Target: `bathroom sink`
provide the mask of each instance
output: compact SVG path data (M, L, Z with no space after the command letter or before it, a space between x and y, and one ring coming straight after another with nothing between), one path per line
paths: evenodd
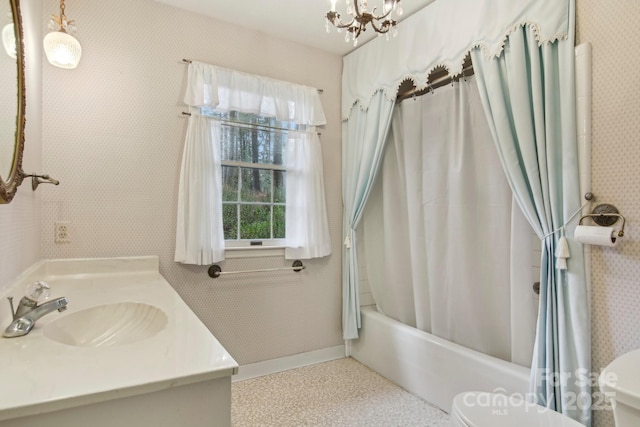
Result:
M152 337L165 328L167 323L167 315L160 309L154 306L142 303L130 302L122 302L97 306L66 315L44 326L44 335L50 339L68 345L84 347L103 347L124 345L136 342Z

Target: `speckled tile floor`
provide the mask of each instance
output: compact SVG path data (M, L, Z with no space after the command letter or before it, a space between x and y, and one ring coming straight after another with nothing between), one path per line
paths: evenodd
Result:
M232 427L291 426L337 426L398 427L421 426L444 427L449 426L449 416L438 408L405 391L353 359L346 358L234 383L232 387Z

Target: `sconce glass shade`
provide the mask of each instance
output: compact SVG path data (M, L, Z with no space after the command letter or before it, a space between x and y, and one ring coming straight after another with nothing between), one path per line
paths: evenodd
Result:
M43 42L44 48L48 61L53 65L60 68L69 69L76 68L81 58L81 47L79 42L72 36L63 31L54 31L47 34L44 38Z
M14 28L14 24L8 24L4 26L2 32L2 36L3 44L7 54L12 58L15 59L17 58L16 41Z

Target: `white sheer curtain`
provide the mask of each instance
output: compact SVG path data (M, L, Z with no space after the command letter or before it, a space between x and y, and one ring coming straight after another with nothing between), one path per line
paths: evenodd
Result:
M318 135L314 132L289 132L287 141L286 204L286 240L285 259L306 259L328 256L331 252L331 244L329 234L324 187L322 151Z
M406 100L397 107L392 120L392 131L375 197L370 200L365 215L366 264L372 292L379 309L387 315L446 339L511 362L515 354L519 363L529 365L534 338L535 313L531 290L533 279L531 263L532 231L516 205L498 157L474 79L453 86L448 86L414 100ZM512 313L529 317L526 330L512 330ZM528 336L528 342L520 342L523 334ZM519 296L512 305L512 296Z
M219 123L198 115L192 115L189 120L184 148L179 185L176 240L175 261L189 264L204 265L213 263L224 259L224 241L221 198L222 190L220 145L219 140L220 132Z
M315 127L327 123L317 89L227 69L194 61L189 65L187 87L184 101L190 108L191 114L186 136L179 184L175 262L203 265L224 260L225 249L222 216L222 189L219 122L214 119L200 115L200 107L214 108L219 111L236 111L255 114L310 127L309 132L289 132L286 187L286 257L311 258L329 255L331 251L326 211L321 150Z

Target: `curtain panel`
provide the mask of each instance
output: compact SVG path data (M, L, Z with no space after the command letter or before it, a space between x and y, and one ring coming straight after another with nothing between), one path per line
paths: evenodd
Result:
M356 230L362 217L365 205L370 194L378 171L382 163L385 144L390 127L395 103L388 100L383 92L379 91L374 96L367 110L357 110L349 121L343 123L342 176L343 207L344 211L343 226L345 237L343 256L343 339L354 339L358 337L358 330L361 326L358 283L359 279Z
M519 205L541 241L542 251L539 310L530 384L530 390L537 403L568 415L586 425L590 425L591 416L588 404L578 404L591 392L589 383L579 380L578 369L590 370L590 336L587 293L583 253L579 243L568 238L571 255L567 270L559 269L554 256L561 234L557 232L581 205L579 184L578 155L575 120L574 53L573 37L556 43L539 46L532 28L524 27L510 35L504 55L496 60L488 60L476 51L471 53L487 118L504 168ZM577 219L564 228L568 237L572 237ZM556 373L561 373L567 381L557 381Z
M326 208L323 172L323 160L320 141L316 132L288 132L287 151L286 193L285 252L285 259L305 259L323 257L331 254L331 246Z
M224 260L225 250L222 209L222 172L220 146L221 142L220 121L200 114L201 107L214 108L219 111L236 111L264 116L309 127L308 131L287 131L286 192L285 257L306 259L327 256L331 251L325 199L321 148L315 126L325 124L326 120L317 89L235 71L193 61L189 66L187 86L184 101L190 108L191 114L186 136L179 185L175 261L188 264L205 265Z
M175 261L188 264L205 265L224 260L224 240L221 196L222 192L221 161L219 138L220 134L220 124L199 115L192 115L189 120L184 149L179 184L175 257Z

